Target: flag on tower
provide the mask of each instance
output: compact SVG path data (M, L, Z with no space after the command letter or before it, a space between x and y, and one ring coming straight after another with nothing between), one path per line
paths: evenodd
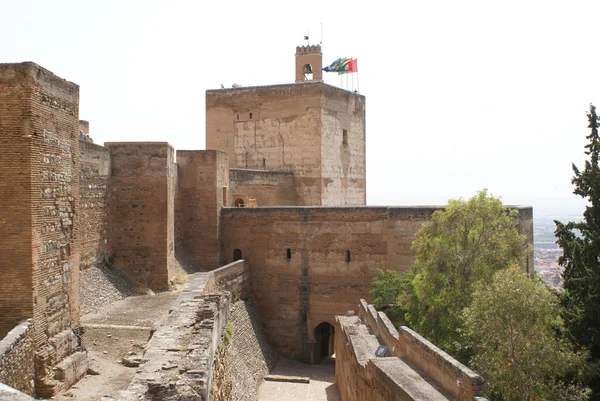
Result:
M349 59L348 61L342 64L338 70L338 74L342 75L341 74L358 72L357 65L357 59Z
M339 58L329 65L329 66L322 68L323 71L328 72L336 72L341 75L347 73L357 72L357 60L350 58Z

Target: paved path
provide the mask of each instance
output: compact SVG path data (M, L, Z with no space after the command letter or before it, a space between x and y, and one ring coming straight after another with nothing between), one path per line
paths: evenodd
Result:
M335 360L332 358L325 359L320 365L310 365L282 358L271 374L282 376L301 376L310 377L310 384L268 381L264 381L259 390L259 401L339 401L340 399L335 380Z

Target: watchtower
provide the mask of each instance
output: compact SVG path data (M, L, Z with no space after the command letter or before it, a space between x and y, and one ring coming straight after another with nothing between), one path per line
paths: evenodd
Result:
M227 153L230 171L229 193L244 195L257 200L257 206L363 206L366 202L365 96L322 82L322 54L320 45L296 47L296 82L289 84L206 90L206 149L219 150ZM228 199L226 204L235 206L235 199Z
M322 81L322 54L320 45L310 45L306 46L297 46L295 55L296 59L296 77L295 82L314 81Z

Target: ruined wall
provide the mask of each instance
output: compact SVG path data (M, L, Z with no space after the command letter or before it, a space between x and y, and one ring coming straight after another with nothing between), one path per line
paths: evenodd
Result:
M208 151L177 151L177 179L175 221L175 233L178 253L184 254L185 259L189 260L193 270L197 271L214 269L221 265L219 244L220 230L220 212L228 196L229 175L227 154L219 151L210 150Z
M22 322L11 330L0 342L0 382L8 385L20 391L33 396L34 394L34 373L35 347L32 334L32 320Z
M108 260L111 250L111 239L109 227L109 209L110 191L109 184L111 168L110 150L102 146L87 142L79 141L80 168L79 172L80 188L80 211L78 215L78 222L80 226L80 270L85 270L91 267L99 265Z
M322 321L334 325L334 316L353 309L360 298L370 299L371 280L378 268L404 272L412 263L414 255L410 248L415 234L439 207L343 207L329 208L287 207L283 208L226 208L222 210L222 252L226 262L232 260L236 249L249 261L252 280L252 295L258 305L269 340L280 354L307 362L313 361L315 343L314 330Z
M323 181L322 204L326 206L340 205L345 206L357 206L366 204L366 164L365 97L352 92L329 86L324 86L322 101L322 152L321 156Z
M169 271L174 263L174 202L173 183L175 175L174 166L174 149L167 143L151 143L145 142L131 143L104 143L110 149L112 161L112 170L109 184L111 188L110 205L110 225L112 233L112 255L115 264L127 274L137 286L154 290L168 290Z
M1 312L0 321L14 321L17 315L33 317L33 335L36 352L36 393L40 396L50 396L73 384L70 379L77 380L76 374L64 377L59 373L76 368L75 360L85 359L85 353L75 353L79 348L77 343L60 341L79 322L79 251L77 242L78 232L73 216L78 213L79 197L78 105L79 99L79 87L32 63L0 64L0 102L2 110L0 154L1 205L4 213L0 230L3 240L0 245L0 261L4 278L9 283L0 295Z
M319 205L321 201L321 118L320 104L323 84L317 83L298 84L214 90L206 91L206 145L208 149L221 150L229 154L229 167L234 168L285 171L294 171L296 175L296 185L299 205Z
M235 195L246 195L247 197L256 199L258 206L293 206L298 205L298 199L295 186L295 176L293 172L238 169L230 169L229 172L230 181L228 206L234 206L235 199Z

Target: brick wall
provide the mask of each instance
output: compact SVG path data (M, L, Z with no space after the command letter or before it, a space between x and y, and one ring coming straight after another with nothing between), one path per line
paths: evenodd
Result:
M235 206L236 195L245 195L246 197L256 199L258 206L293 206L298 205L298 199L295 186L295 176L293 172L238 169L229 169L229 175L230 179L229 184L229 194L228 206Z
M220 226L220 212L228 195L229 175L227 155L222 151L177 151L177 183L175 219L176 223L176 241L179 253L184 253L195 271L214 269L221 265L219 244ZM225 187L225 199L223 199Z
M34 362L35 348L32 334L32 322L29 320L21 323L12 329L0 342L0 382L20 391L33 396L34 394Z
M110 252L110 230L108 225L110 192L109 184L111 168L110 153L109 149L89 142L79 141L80 165L80 210L77 221L80 225L80 270L85 270L91 267L101 264L109 258Z
M335 316L353 308L360 298L370 299L371 280L378 268L405 271L415 258L411 246L415 234L439 207L338 207L332 208L282 207L278 208L226 208L221 211L222 239L222 254L225 262L232 261L236 249L249 261L252 280L252 296L256 300L270 342L280 354L307 362L313 361L315 344L314 330L322 322L335 323ZM521 219L531 219L531 208L521 208Z
M29 206L32 196L31 168L32 138L28 136L33 134L29 121L32 112L31 101L31 89L27 82L26 66L0 64L0 129L0 206L2 213L0 220L0 269L5 284L0 289L0 337L3 337L25 317L33 317L33 282L32 249L32 214Z
M174 168L174 149L167 143L150 143L146 142L132 143L104 143L111 153L112 163L112 172L109 184L111 188L110 205L110 225L112 233L112 255L115 264L127 274L140 289L165 290L169 288L169 270L174 260L174 224L173 211L174 207L173 184L175 175Z
M70 385L68 381L55 377L54 367L77 351L77 345L61 347L56 340L79 322L79 269L78 228L75 221L79 203L79 184L78 113L79 87L32 63L0 64L0 87L2 114L1 130L2 186L0 198L13 200L2 200L4 211L1 232L4 236L1 246L3 275L11 284L1 297L16 308L7 314L7 320L13 320L16 314L33 317L33 335L36 352L36 395L50 396Z

